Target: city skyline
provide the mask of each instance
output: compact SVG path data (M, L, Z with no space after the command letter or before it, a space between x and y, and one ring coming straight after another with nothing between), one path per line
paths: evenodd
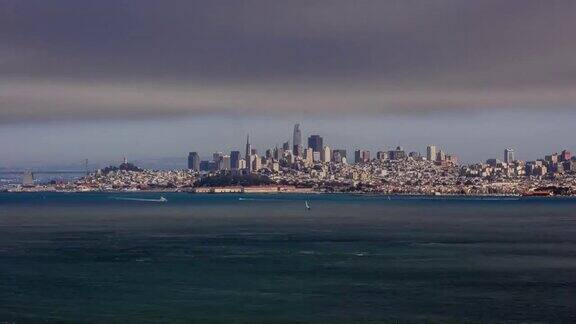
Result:
M75 154L89 148L91 144L83 145L72 150L68 146L71 141L79 141L76 144L90 143L93 138L79 140L75 137L70 137L61 145L55 141L46 142L46 138L35 138L46 146L59 146L63 157L61 160L42 157L37 164L34 159L24 159L12 161L5 160L6 157L11 157L11 151L21 151L35 154L35 150L29 151L26 145L22 146L11 145L11 136L0 136L0 143L7 145L0 159L0 167L11 167L43 164L48 165L67 165L76 160L80 165L85 158L102 165L118 160L126 154L133 160L156 160L168 158L174 159L182 158L182 152L197 151L203 159L218 151L228 151L241 148L244 144L236 143L237 138L245 138L246 133L250 132L256 147L260 149L272 148L276 145L281 146L288 138L291 145L293 140L291 130L294 125L289 122L282 122L283 129L274 127L266 132L261 132L267 125L274 124L264 119L253 129L246 130L246 123L229 134L230 135L213 137L213 133L197 134L190 130L197 140L192 143L187 138L169 151L161 152L157 150L167 148L172 140L177 141L181 136L160 136L142 140L151 144L141 143L135 146L130 143L124 143L121 135L110 141L104 138L102 145L109 147L105 155L95 154L89 150L83 154ZM360 147L376 152L383 149L389 149L399 145L404 147L409 151L417 151L424 155L426 154L426 145L433 143L440 144L458 155L461 162L466 163L480 162L493 157L500 157L504 148L513 146L520 158L527 160L534 159L551 150L573 149L571 137L561 137L551 132L544 137L537 132L539 127L546 133L546 128L538 125L538 118L531 121L530 133L519 134L518 141L508 140L485 140L491 147L482 149L483 144L476 139L467 141L461 139L467 135L434 138L433 133L425 139L414 136L408 131L400 129L387 129L391 132L382 135L364 134L345 122L336 122L334 129L321 128L327 123L310 120L304 123L302 134L307 143L308 136L318 133L324 138L325 143L340 146L331 148L341 148L351 152ZM364 132L380 131L378 122L367 121L362 124ZM183 136L188 134L188 126L186 121L177 121L179 132ZM567 130L571 120L559 118L557 130ZM498 132L497 126L483 134L479 134L479 138L488 136L490 131ZM26 132L34 132L34 128L27 126L19 130ZM537 138L546 138L545 142L536 145ZM423 121L413 127L421 127L426 123ZM115 144L123 144L124 148L115 148ZM100 128L93 128L91 132L98 132ZM491 118L487 118L485 122L491 124ZM139 148L141 152L135 152L133 148ZM147 127L139 126L140 131ZM230 131L229 127L221 131ZM198 124L191 123L193 128ZM145 125L151 122L141 122ZM357 138L363 138L362 143ZM234 139L227 140L230 136ZM148 129L153 133L154 129ZM209 141L211 146L206 145ZM394 134L398 130L399 134Z
M442 164L458 165L458 156L453 152L447 152L443 147L436 144L428 144L424 153L419 150L407 151L401 145L390 149L382 147L374 154L369 150L354 147L353 160L352 153L348 154L347 150L337 146L336 148L325 145L324 138L317 134L308 135L307 146L302 146L302 131L298 122L294 125L292 136L293 143L290 147L290 141L285 142L282 147L266 148L264 153L253 147L250 141L250 134L246 134L246 141L244 158L240 158L240 152L233 150L227 155L221 152L212 152L212 158L201 160L197 152L190 152L188 156L188 169L194 171L244 170L249 173L254 173L259 171L261 167L270 167L271 163L280 162L280 165L273 165L273 171L277 172L282 164L293 165L298 159L309 165L319 162L326 163L334 162L339 163L366 163L376 160L403 160L409 157L413 159L437 162ZM506 147L501 158L489 158L485 161L477 161L469 165L485 164L495 167L503 163L509 166L521 162L528 162L535 165L540 161L547 161L553 163L560 161L568 161L572 159L571 151L564 149L559 153L543 156L533 161L525 161L516 158L515 148ZM571 163L567 169L572 170Z
M293 139L296 143L291 149L289 141L261 153L252 146L249 133L246 137L244 157L236 150L228 153L220 151L213 152L211 158L202 161L197 151L188 153L187 168L178 167L168 170L158 170L137 167L124 156L121 165L102 168L89 172L87 160L85 176L72 181L56 180L35 180L33 171L24 171L20 186L14 183L14 179L4 179L5 185L0 188L3 192L21 192L64 191L68 192L111 191L143 191L156 190L201 193L274 193L285 192L300 193L321 192L328 193L343 192L423 195L465 195L552 196L556 195L571 196L576 195L576 159L569 150L544 155L535 161L516 160L514 148L504 148L502 159L490 158L484 162L458 165L458 157L441 146L427 145L425 157L419 152L409 152L400 146L388 151L380 150L374 155L367 149L355 149L353 155L342 149L332 149L327 145L323 145L323 138L315 133L308 137L308 148L298 144L302 139L300 124L294 124Z

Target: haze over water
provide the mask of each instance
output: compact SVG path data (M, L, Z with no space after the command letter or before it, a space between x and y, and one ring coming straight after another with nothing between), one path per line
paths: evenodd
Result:
M120 200L116 198L158 198L158 194L93 194L36 193L32 194L0 194L0 320L22 322L42 320L80 322L183 322L194 320L221 322L272 322L443 321L501 322L505 321L572 322L576 319L576 220L574 199L539 199L378 197L343 195L215 195L165 194L168 203ZM311 210L305 211L305 200L310 200Z

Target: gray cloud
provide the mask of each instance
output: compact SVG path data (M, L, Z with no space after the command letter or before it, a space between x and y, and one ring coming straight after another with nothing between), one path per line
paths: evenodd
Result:
M336 113L414 113L511 108L541 109L560 108L575 109L576 103L576 45L571 38L576 26L574 1L498 0L461 1L455 0L421 1L412 0L384 1L161 1L34 1L0 0L0 122L8 122L68 118L130 118L136 116L171 116L176 114L299 113L325 114Z

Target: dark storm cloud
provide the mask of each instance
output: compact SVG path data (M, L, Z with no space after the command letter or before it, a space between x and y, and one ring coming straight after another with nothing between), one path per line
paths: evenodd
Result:
M323 113L336 112L395 113L512 107L576 107L576 46L572 39L576 24L576 1L490 0L466 1L456 0L434 1L201 1L34 1L0 0L0 120L9 121L52 118L121 117L176 114L180 113L295 112Z

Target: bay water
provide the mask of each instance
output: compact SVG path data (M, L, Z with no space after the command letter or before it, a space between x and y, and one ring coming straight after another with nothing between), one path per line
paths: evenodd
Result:
M214 323L427 322L576 322L576 198L510 198L488 197L467 198L281 194L261 195L161 193L1 193L0 198L0 322L118 322L159 323L210 322ZM309 201L311 209L305 209L305 201ZM168 202L158 202L162 195Z

